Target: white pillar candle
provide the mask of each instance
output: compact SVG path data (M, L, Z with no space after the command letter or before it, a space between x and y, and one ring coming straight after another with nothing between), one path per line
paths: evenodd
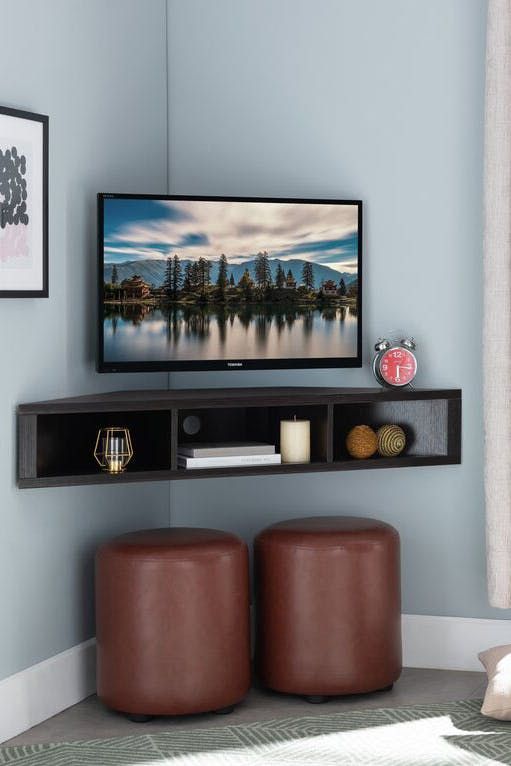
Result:
M306 463L310 462L310 420L299 420L295 418L292 420L282 420L280 423L280 444L281 458L283 463Z

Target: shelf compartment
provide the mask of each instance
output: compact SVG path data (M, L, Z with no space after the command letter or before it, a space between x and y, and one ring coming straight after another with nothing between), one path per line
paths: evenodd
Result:
M290 406L256 407L244 407L180 410L178 416L178 444L255 441L275 444L276 452L280 452L280 421L296 418L311 420L311 462L326 462L328 457L328 407L324 405L288 405ZM197 417L200 422L200 430L195 434L189 435L185 433L183 426L185 419L191 416ZM194 475L199 469L190 470L180 469ZM236 467L229 470L235 471Z
M391 460L398 462L410 458L447 458L452 462L460 462L460 441L459 437L460 399L421 399L397 401L383 401L336 405L334 409L333 448L334 462L353 460L347 451L345 443L346 437L351 428L357 425L367 425L376 430L381 426L387 424L395 424L402 427L406 436L406 447L402 454ZM381 456L375 456L372 461L384 460ZM368 463L367 459L355 462Z
M132 441L134 453L127 470L131 473L148 471L169 470L171 466L171 412L151 412L123 412L80 413L39 415L37 421L36 478L72 475L91 475L103 473L95 460L93 452L99 429L110 426L120 426L129 428Z

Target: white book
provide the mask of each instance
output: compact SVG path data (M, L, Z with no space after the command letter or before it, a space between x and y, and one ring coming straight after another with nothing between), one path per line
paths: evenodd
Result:
M187 469L234 467L265 465L277 465L281 463L281 454L257 455L240 455L217 457L213 457L195 458L182 456L178 454L178 466Z
M267 443L246 441L246 442L206 443L194 443L182 444L178 446L178 455L195 458L221 457L234 456L257 455L268 455L275 454L275 445Z

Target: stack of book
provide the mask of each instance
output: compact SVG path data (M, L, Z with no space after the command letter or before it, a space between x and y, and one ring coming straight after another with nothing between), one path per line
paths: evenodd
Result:
M281 455L275 452L275 445L258 442L230 442L228 443L194 443L178 445L178 467L188 469L196 469L230 467L237 467L281 464Z

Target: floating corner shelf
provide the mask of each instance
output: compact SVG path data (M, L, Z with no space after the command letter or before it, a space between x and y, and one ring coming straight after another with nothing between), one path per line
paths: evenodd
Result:
M451 389L300 388L211 389L162 391L157 390L117 392L24 404L18 406L18 487L24 488L208 478L215 477L265 475L457 464L461 462L461 389ZM311 420L311 463L196 470L177 469L177 444L188 441L268 441L278 445L280 420L294 416ZM362 423L377 427L385 423L399 423L408 435L406 452L395 458L376 457L366 460L354 460L345 450L345 435L353 425ZM92 453L98 429L110 425L121 425L130 428L135 455L124 473L112 476L99 470ZM200 432L192 437L185 434L182 421L192 413L200 419Z

